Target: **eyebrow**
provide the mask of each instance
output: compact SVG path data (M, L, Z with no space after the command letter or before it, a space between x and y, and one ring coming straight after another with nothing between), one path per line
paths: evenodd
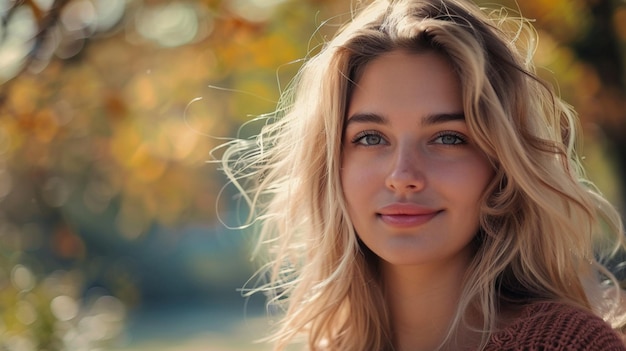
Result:
M428 115L421 120L421 126L429 126L442 123L454 121L464 121L466 116L462 113L442 113L440 114L434 114ZM391 122L384 116L374 113L356 113L347 119L346 126L353 123L372 123L376 124L387 125Z
M458 121L465 121L465 115L462 113L445 113L441 114L434 114L426 116L421 122L421 126L426 126L438 124L447 122Z

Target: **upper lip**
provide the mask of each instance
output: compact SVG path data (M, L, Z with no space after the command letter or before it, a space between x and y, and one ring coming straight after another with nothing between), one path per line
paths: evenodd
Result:
M440 211L439 210L424 206L413 203L394 203L385 206L379 209L378 214L383 215L426 215L435 213Z

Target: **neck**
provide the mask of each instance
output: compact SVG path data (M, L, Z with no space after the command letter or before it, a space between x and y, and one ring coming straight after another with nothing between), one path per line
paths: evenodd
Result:
M385 289L385 299L390 312L391 324L394 335L394 342L395 350L400 351L435 350L445 338L455 315L463 286L464 276L469 262L468 258L452 264L420 266L400 266L383 263L382 270ZM457 335L457 339L463 336Z

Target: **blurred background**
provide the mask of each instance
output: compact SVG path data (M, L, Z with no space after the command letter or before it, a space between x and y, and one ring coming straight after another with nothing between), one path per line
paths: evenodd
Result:
M350 0L0 0L0 287L0 349L9 351L114 350L261 350L267 347L253 343L269 326L261 297L244 298L240 290L257 268L250 259L254 237L245 231L226 229L239 223L232 189L224 188L225 180L211 160L211 150L229 137L253 132L238 127L255 116L274 110L279 94L305 58L349 18ZM590 177L611 200L623 209L626 189L626 4L621 0L525 0L519 4L522 14L535 21L540 38L536 59L541 76L558 86L561 96L580 112L585 138L580 150ZM497 3L516 9L515 1L502 0Z

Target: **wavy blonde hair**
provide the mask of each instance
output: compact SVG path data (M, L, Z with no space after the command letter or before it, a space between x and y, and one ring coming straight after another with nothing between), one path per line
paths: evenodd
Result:
M519 17L509 17L505 11L488 11L464 0L376 0L360 8L353 17L319 53L305 62L271 120L254 140L232 140L223 158L223 168L253 210L250 222L260 221L260 241L269 248L270 260L264 270L270 281L254 290L269 293L271 304L285 307L282 322L271 338L279 351L303 334L310 350L392 350L391 329L373 256L359 241L348 216L340 178L343 127L350 93L365 65L382 54L397 49L415 51L436 50L449 58L461 81L465 115L471 138L493 163L496 175L481 199L480 231L476 237L477 252L468 271L460 304L445 343L451 343L469 310L482 312L482 347L497 326L502 304L525 304L540 300L559 301L596 312L617 328L623 325L619 282L605 266L624 244L620 215L586 179L575 151L577 119L572 109L558 98L549 86L537 77L531 60L536 34L528 22Z

